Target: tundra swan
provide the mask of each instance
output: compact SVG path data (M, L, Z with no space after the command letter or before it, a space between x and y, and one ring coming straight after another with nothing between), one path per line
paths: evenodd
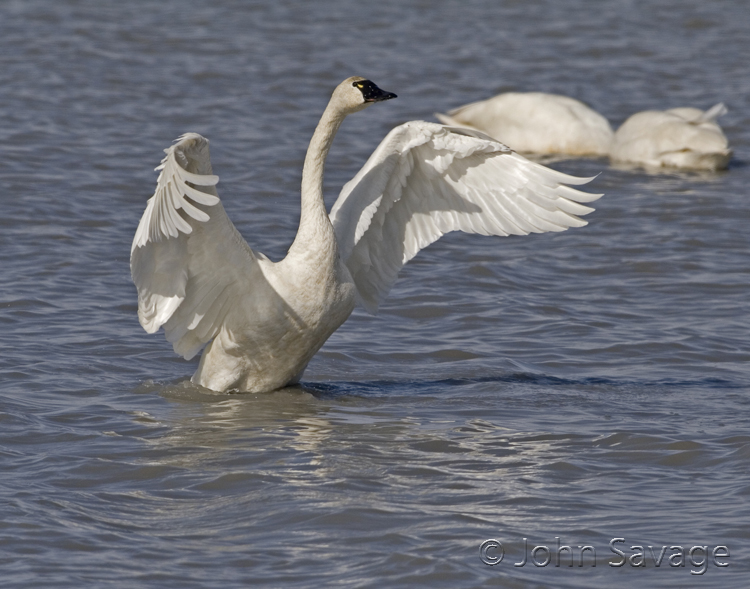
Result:
M726 137L715 120L728 111L722 102L705 111L690 107L675 108L664 111L646 111L637 113L628 118L615 133L610 156L613 162L633 163L651 167L668 167L692 170L718 170L727 168L732 153Z
M489 99L468 104L450 111L446 114L436 114L437 119L448 125L465 126L480 130L506 144L513 149L526 154L549 155L604 156L608 155L613 133L608 120L578 100L560 95L537 92L520 93L512 92L498 95Z
M224 211L214 186L219 180L212 172L207 139L189 132L164 152L155 193L149 200L131 247L131 274L138 291L138 314L141 325L150 334L163 327L176 352L189 360L206 346L192 381L215 391L267 392L298 381L312 356L351 313L357 300L373 313L403 267L417 252L450 231L503 235L562 230L587 224L577 217L593 210L581 204L601 197L571 188L591 180L566 175L529 161L484 134L416 120L392 129L359 172L343 189L328 216L322 193L324 163L335 134L345 117L376 102L396 97L362 77L350 77L335 89L311 139L303 167L299 230L285 258L276 263L249 248Z

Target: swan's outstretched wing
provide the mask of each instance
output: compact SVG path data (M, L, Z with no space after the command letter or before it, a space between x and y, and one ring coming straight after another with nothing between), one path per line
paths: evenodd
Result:
M374 312L393 284L401 267L420 250L449 232L458 230L486 235L522 235L534 232L558 231L587 224L576 215L584 215L594 210L579 203L594 201L602 195L585 193L566 186L583 184L591 180L567 175L529 161L481 132L414 120L395 128L389 133L356 176L344 186L330 214L342 256L352 275L362 303L369 311Z
M265 283L258 259L228 218L214 188L219 178L212 174L207 140L198 134L190 133L181 137L166 151L166 156L157 170L161 170L154 195L150 198L135 235L131 250L131 274L138 291L138 312L140 323L147 332L153 333L163 326L168 340L172 343L176 352L189 359L217 334L231 314L252 303L251 298Z

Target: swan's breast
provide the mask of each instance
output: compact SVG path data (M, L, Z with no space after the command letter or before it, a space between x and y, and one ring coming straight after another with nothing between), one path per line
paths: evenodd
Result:
M314 340L321 336L326 338L342 324L353 310L355 303L355 286L346 266L340 262L337 252L333 251L330 256L289 256L277 264L268 263L261 266L268 281L283 302L289 313L293 313L298 318L301 334Z

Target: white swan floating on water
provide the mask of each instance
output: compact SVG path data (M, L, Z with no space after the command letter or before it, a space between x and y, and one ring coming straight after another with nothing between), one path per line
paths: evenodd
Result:
M716 120L728 111L722 102L705 111L690 107L675 108L664 111L645 111L634 114L625 121L615 133L610 156L613 162L636 164L654 168L664 167L691 170L703 170L714 171L724 169L728 166L732 153L727 139Z
M285 258L275 263L249 247L227 216L214 188L219 178L212 173L207 140L196 134L186 134L165 152L155 190L140 221L131 249L131 273L138 292L138 317L146 332L155 333L161 326L176 352L190 360L207 344L192 381L210 389L265 392L298 382L308 362L328 338L349 316L357 301L373 313L392 286L401 267L419 251L444 234L456 230L487 235L514 235L562 230L587 224L578 217L594 210L581 204L601 197L570 188L590 181L558 172L529 161L483 134L420 121L409 122L392 129L356 176L344 186L329 216L326 211L322 192L324 163L335 134L345 117L374 103L396 97L363 78L352 76L336 87L310 142L303 167L299 231Z
M438 120L449 125L464 126L479 130L504 143L514 150L526 154L545 155L608 156L613 132L607 119L580 101L566 96L537 92L508 92L485 100L472 103L454 109L445 114L435 113Z

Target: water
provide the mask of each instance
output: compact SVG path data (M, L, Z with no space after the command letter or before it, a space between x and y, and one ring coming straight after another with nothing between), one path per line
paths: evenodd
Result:
M541 587L746 587L750 513L748 184L750 27L743 2L499 2L490 1L410 3L173 1L146 3L17 0L0 4L0 470L0 568L4 587ZM325 178L329 205L391 126L509 90L553 91L583 99L618 125L636 110L726 102L730 113L721 120L736 156L725 174L653 174L609 167L605 160L556 162L552 166L577 175L601 174L590 187L606 193L585 228L558 234L506 239L451 235L423 252L406 269L377 318L357 311L312 361L301 386L266 395L216 395L186 382L196 366L177 357L161 335L149 336L139 327L128 265L130 242L155 180L161 150L186 130L209 136L219 189L231 218L253 246L278 260L296 232L301 165L307 143L334 84L353 74L367 76L400 97L347 120L334 144ZM557 553L557 544L594 547L598 566L569 567L565 549L560 567L521 563L524 540ZM664 546L728 546L728 565L670 567L670 548L657 568L649 551ZM506 557L494 567L481 563L478 546L490 538L502 542ZM621 566L611 542L630 558L643 545L647 567Z

